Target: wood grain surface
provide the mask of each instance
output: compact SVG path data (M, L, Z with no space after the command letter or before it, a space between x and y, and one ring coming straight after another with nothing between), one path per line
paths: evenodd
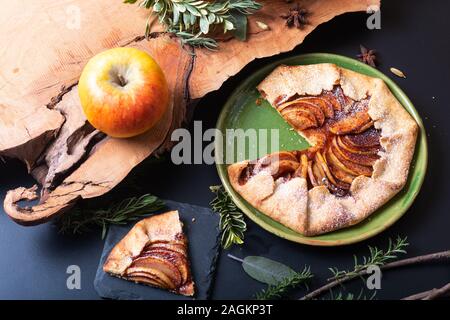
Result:
M36 187L20 187L8 192L4 204L5 211L17 222L26 225L42 223L70 208L78 199L97 197L111 190L139 163L153 153L160 153L171 148L170 133L184 122L188 107L209 92L219 89L223 82L253 60L291 50L319 25L344 12L366 11L370 5L379 5L379 0L312 0L299 2L310 12L309 23L304 29L288 28L280 16L295 4L284 1L261 1L263 8L249 19L249 36L245 42L226 37L219 41L219 51L181 47L176 38L162 32L161 26L156 26L150 39L143 38L148 12L136 6L123 4L118 0L60 0L10 1L2 0L0 36L0 156L18 158L26 163L29 171L41 187L39 196ZM107 137L90 126L82 113L77 92L77 81L83 67L90 58L101 51L118 46L134 46L151 54L164 70L171 89L171 104L168 112L157 126L141 136L129 139L116 139ZM39 204L23 208L16 203L21 200L39 199ZM269 25L269 31L258 28L256 20Z

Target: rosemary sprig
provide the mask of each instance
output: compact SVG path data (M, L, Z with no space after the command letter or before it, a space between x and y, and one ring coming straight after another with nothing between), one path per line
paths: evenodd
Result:
M313 275L310 271L310 267L306 267L300 272L296 273L289 277L285 278L276 285L270 286L255 295L258 300L268 300L279 299L283 297L292 289L297 287L301 284L306 284L307 281L313 277Z
M211 186L210 190L217 195L210 203L212 210L220 214L220 228L222 232L221 242L224 249L230 248L233 244L243 244L244 240L244 233L247 229L243 214L234 203L229 195L222 186Z
M394 265L399 264L399 260L385 264L391 260L396 259L399 253L407 253L404 249L409 245L407 242L407 237L402 238L398 236L394 243L390 238L387 250L381 250L375 247L369 247L370 257L363 257L362 264L358 264L358 258L354 255L354 266L353 270L347 271L340 271L336 268L328 268L333 274L332 278L327 279L328 283L309 293L302 297L301 300L308 300L313 299L329 291L335 287L359 277L362 278L367 275L367 270L369 266L376 265L380 267L380 269L387 269L391 267L390 265Z
M142 0L140 6L152 10L152 14L156 15L160 23L169 31L181 38L183 44L189 44L193 46L205 47L209 49L215 49L217 46L217 41L209 37L204 37L215 27L222 27L224 34L232 30L236 30L239 21L245 21L242 25L246 27L246 21L246 16L261 8L261 4L253 0L218 0L214 1L200 0ZM149 36L151 29L151 24L149 18L146 28L146 36ZM138 0L125 0L124 3L134 4Z
M388 248L385 250L381 250L376 247L368 246L370 255L368 257L364 256L360 264L356 255L353 256L354 260L354 266L353 270L339 270L336 268L328 268L333 273L333 277L327 280L337 280L341 279L345 277L354 276L359 276L362 270L366 269L372 265L382 266L389 261L397 258L398 254L405 254L406 252L404 249L409 245L406 238L397 237L394 243L390 238L389 241Z
M374 290L372 294L368 296L364 295L364 291L361 289L358 295L354 295L353 293L346 293L338 292L336 296L335 296L331 290L329 300L374 300L375 297L377 293L378 292Z
M60 217L56 222L61 233L70 233L77 234L86 232L91 230L92 227L99 226L102 228L102 239L105 238L109 225L113 224L118 225L126 224L127 223L149 215L154 212L161 209L165 206L164 202L155 196L149 194L145 194L139 197L133 197L125 199L115 204L108 208L94 209L85 209L77 208Z

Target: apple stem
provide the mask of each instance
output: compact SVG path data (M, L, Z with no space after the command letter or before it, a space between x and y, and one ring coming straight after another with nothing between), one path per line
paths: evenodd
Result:
M119 85L122 87L124 87L127 83L126 79L119 73L117 75L119 81Z

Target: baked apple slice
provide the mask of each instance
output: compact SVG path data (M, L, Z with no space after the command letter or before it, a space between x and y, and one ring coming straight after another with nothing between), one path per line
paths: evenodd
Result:
M308 163L307 173L308 171L308 177L310 182L312 186L312 187L316 187L320 185L319 184L313 171L313 163L314 162L310 161Z
M308 110L296 108L290 108L288 107L280 112L284 119L292 126L298 130L302 130L318 126L318 124L314 113Z
M304 102L317 106L321 109L324 114L326 118L333 118L334 116L334 109L331 103L326 99L322 97L303 97L296 100L296 101L300 102Z
M299 177L305 178L306 180L308 173L308 159L306 155L305 154L301 154L300 159L300 164L296 171L295 172L294 176Z
M370 177L372 174L372 168L367 166L361 165L347 160L340 152L337 148L336 149L332 143L328 149L328 153L334 164L339 163L338 167L356 176L362 175Z
M315 157L315 161L319 168L321 175L326 177L328 181L329 181L335 184L334 178L329 170L328 166L320 152L317 152Z
M333 93L334 92L329 91L325 91L322 96L332 107L334 111L342 111L342 105Z
M347 135L344 137L342 137L343 142L347 145L365 149L373 147L375 147L379 148L380 146L380 132L374 128L372 126L371 128L359 134L353 135Z
M326 152L326 158L332 167L337 168L342 171L354 176L356 176L360 174L356 173L349 169L335 156L331 147L329 147Z
M133 267L128 270L126 275L121 278L128 279L135 276L138 277L142 277L151 280L151 282L155 282L159 283L162 288L170 290L174 290L176 287L176 285L170 277L159 269L154 269L150 267L145 266L143 267ZM141 282L148 285L154 285L152 283Z
M163 282L158 278L157 277L144 272L137 272L130 275L129 274L128 280L135 281L133 282L145 283L148 285L165 289L170 290L170 286Z
M297 161L296 153L295 152L285 151L280 151L270 154L269 154L257 160L254 169L257 173L258 172L269 166L274 163L277 162L285 160L288 161Z
M327 140L327 133L322 129L323 127L321 128L310 128L302 131L302 134L305 139L312 145L309 149L305 151L308 154L313 154L317 151L319 150L323 150L326 144Z
M368 111L362 110L364 111L358 111L353 113L352 116L344 116L340 119L335 120L330 123L329 128L330 132L336 135L342 135L357 132L372 122L370 117L367 112Z
M358 134L359 134L366 131L372 127L373 127L374 123L374 121L372 120L363 125L359 128L357 129L353 132L351 133Z
M282 176L285 176L290 174L294 174L300 165L300 164L296 157L295 153L291 152L282 151L268 155L258 160L254 166L253 171L249 172L250 176L258 173L262 171L267 171L276 179Z
M182 282L184 282L188 280L189 273L189 269L187 268L188 264L188 262L184 254L179 253L174 251L168 250L152 249L150 252L156 256L163 256L168 260L172 261L173 263L177 268L180 273L182 278Z
M152 244L152 250L167 250L179 253L180 254L185 257L186 257L185 245L181 243L170 243L159 242Z
M318 186L323 185L327 185L327 179L325 175L325 173L320 165L316 162L314 162L312 166L312 171Z
M334 177L339 180L350 185L356 177L353 175L349 173L330 163L329 166L329 168Z
M341 147L338 142L338 138L335 136L332 141L332 143L333 147L337 149L339 152L339 154L343 156L346 160L359 164L366 166L372 166L379 157L377 155L369 154L365 154L355 153L351 152L345 148Z
M194 295L194 283L192 279L188 258L187 249L187 240L183 232L181 222L177 211L171 211L166 213L150 217L139 221L129 232L113 249L108 257L106 262L103 267L104 271L112 275L128 280L167 290L179 294L190 296Z
M322 126L325 120L325 115L321 107L315 104L310 103L302 100L295 100L286 103L278 107L278 111L283 115L290 111L297 110L303 110L308 112L313 115L316 121L317 126Z
M136 276L146 277L153 280L153 282L157 282L162 284L162 287L170 290L174 290L176 288L176 284L171 277L166 274L165 272L161 271L159 267L154 268L151 263L148 265L140 266L136 266L130 267L126 274L121 277L127 279L131 277ZM144 283L147 284L149 283Z
M327 187L331 188L331 192L342 194L341 190L342 191L346 191L350 188L350 184L343 182L338 179L335 178L335 177L330 170L330 169L324 157L318 152L316 155L316 161L322 170L321 171L325 176L326 177Z
M341 86L335 86L332 92L333 96L336 98L340 105L342 109L343 110L347 109L350 105L352 105L354 101L352 99L345 95L343 90Z
M359 147L354 145L349 142L348 141L347 136L336 136L337 142L340 148L343 149L347 150L349 152L362 155L377 155L380 149L380 146Z

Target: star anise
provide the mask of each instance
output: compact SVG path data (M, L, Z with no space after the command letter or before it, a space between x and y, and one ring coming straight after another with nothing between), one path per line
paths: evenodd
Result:
M285 19L286 19L286 25L289 27L295 26L296 28L303 29L304 26L308 24L308 20L307 17L310 13L305 9L303 8L297 3L294 7L289 9L289 12L285 15L280 16Z
M360 45L360 54L357 55L358 59L364 63L369 65L373 67L376 67L376 59L377 59L376 55L376 51L371 49L368 49L362 45Z

